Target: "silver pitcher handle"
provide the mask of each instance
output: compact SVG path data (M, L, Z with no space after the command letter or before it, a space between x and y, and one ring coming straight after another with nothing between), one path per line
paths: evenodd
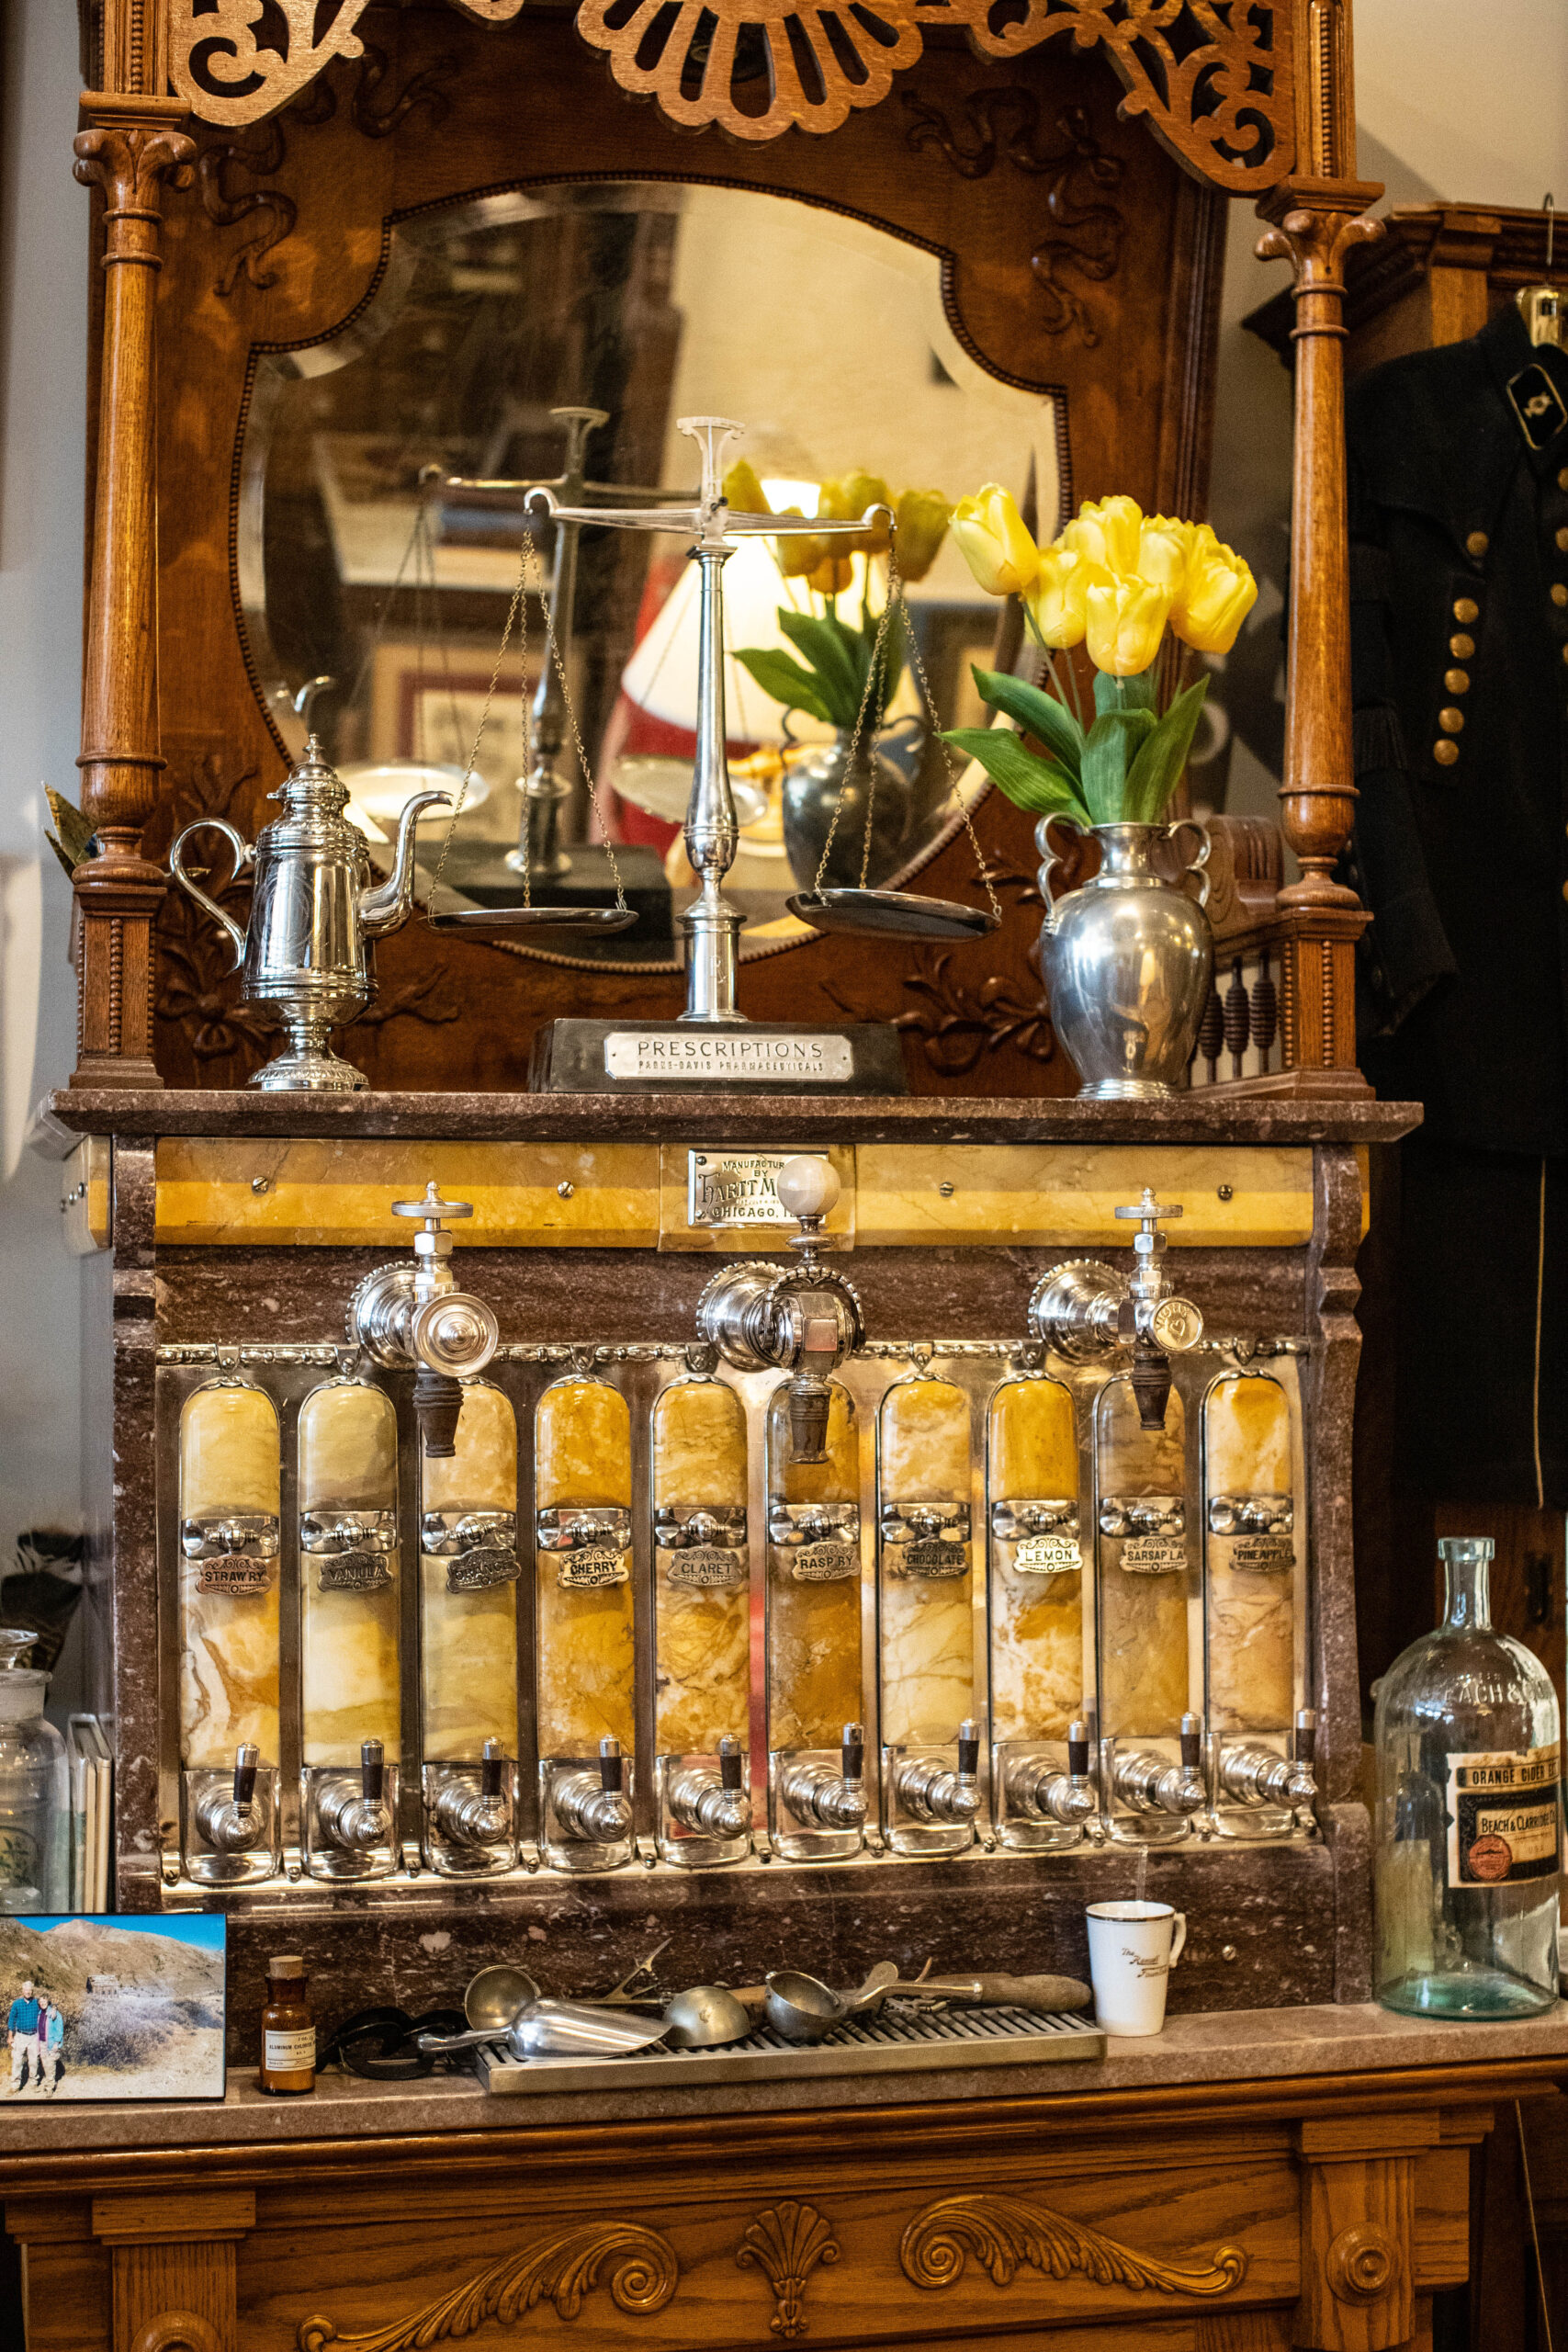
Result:
M231 939L234 949L234 969L240 967L245 952L246 935L228 914L185 872L181 860L184 843L194 834L203 830L217 830L226 837L234 851L233 879L238 877L254 854L236 828L225 819L214 817L196 820L186 827L176 838L170 850L170 869L175 879L193 899L218 922Z
M1201 846L1197 854L1186 865L1185 873L1198 876L1200 888L1197 904L1201 910L1206 909L1211 892L1211 877L1207 870L1213 845L1213 840L1206 821L1191 817L1187 817L1178 820L1171 828L1172 838L1182 830L1190 828L1200 835Z
M1043 861L1039 869L1037 878L1044 907L1044 927L1047 932L1054 932L1056 906L1051 888L1051 880L1066 862L1051 844L1050 830L1055 824L1067 827L1080 840L1085 837L1085 830L1073 817L1064 814L1053 814L1041 819L1036 830L1036 845Z

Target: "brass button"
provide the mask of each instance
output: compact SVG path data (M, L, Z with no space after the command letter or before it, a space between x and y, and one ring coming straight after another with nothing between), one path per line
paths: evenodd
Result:
M1444 684L1447 690L1455 695L1462 695L1468 692L1471 681L1468 672L1460 668L1450 668L1444 674Z
M1565 881L1562 887L1563 899L1568 899L1568 881Z
M1468 628L1479 618L1479 605L1470 597L1460 597L1454 603L1452 608L1453 617L1464 627Z
M1448 734L1457 734L1463 729L1465 715L1458 708L1450 706L1439 710L1439 726Z
M1465 633L1456 633L1449 639L1449 650L1459 661L1467 661L1473 657L1475 647L1473 639Z
M1559 551L1568 553L1568 526L1557 530L1554 536L1555 546Z
M1450 767L1456 763L1460 755L1460 747L1455 741L1445 738L1438 741L1433 747L1433 756L1438 763Z
M1568 492L1568 466L1559 470L1557 477L1557 485L1562 492Z
M1566 644L1561 649L1562 661L1568 664L1568 644Z
M1473 559L1478 560L1485 556L1489 546L1489 537L1484 532L1473 531L1467 536L1465 543L1467 553Z
M1553 582L1550 592L1552 604L1559 608L1568 606L1568 585L1562 582Z

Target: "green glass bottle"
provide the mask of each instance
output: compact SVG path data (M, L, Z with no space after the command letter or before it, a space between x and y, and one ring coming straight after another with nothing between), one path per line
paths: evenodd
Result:
M1440 1541L1448 1600L1442 1623L1403 1653L1381 1681L1376 1710L1377 1810L1374 1826L1377 1936L1375 1989L1382 2005L1404 2013L1449 2018L1499 2019L1540 2013L1557 2000L1560 1845L1560 1712L1550 1677L1529 1650L1491 1626L1489 1582L1494 1544L1487 1538Z

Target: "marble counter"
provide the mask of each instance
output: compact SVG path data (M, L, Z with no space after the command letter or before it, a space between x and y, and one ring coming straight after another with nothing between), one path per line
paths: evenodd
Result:
M1568 2081L1568 2002L1533 2021L1490 2025L1454 2025L1402 2018L1371 2004L1190 2014L1171 2019L1164 2034L1147 2041L1111 2037L1104 2061L824 2078L699 2085L642 2082L596 2094L490 2098L471 2077L435 2077L408 2085L376 2084L333 2072L309 2098L276 2099L257 2093L250 2071L233 2070L223 2103L119 2105L38 2103L28 2094L0 2097L0 2160L75 2151L264 2145L298 2141L693 2119L713 2115L803 2112L986 2098L1126 2095L1193 2085L1279 2081L1421 2067L1555 2061Z

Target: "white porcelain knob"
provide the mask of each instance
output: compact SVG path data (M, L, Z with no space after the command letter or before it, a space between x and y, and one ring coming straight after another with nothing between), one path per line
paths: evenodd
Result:
M777 1175L775 1189L780 1204L787 1215L799 1220L814 1217L826 1217L836 1204L841 1190L839 1176L827 1159L809 1155L798 1155L786 1161Z

